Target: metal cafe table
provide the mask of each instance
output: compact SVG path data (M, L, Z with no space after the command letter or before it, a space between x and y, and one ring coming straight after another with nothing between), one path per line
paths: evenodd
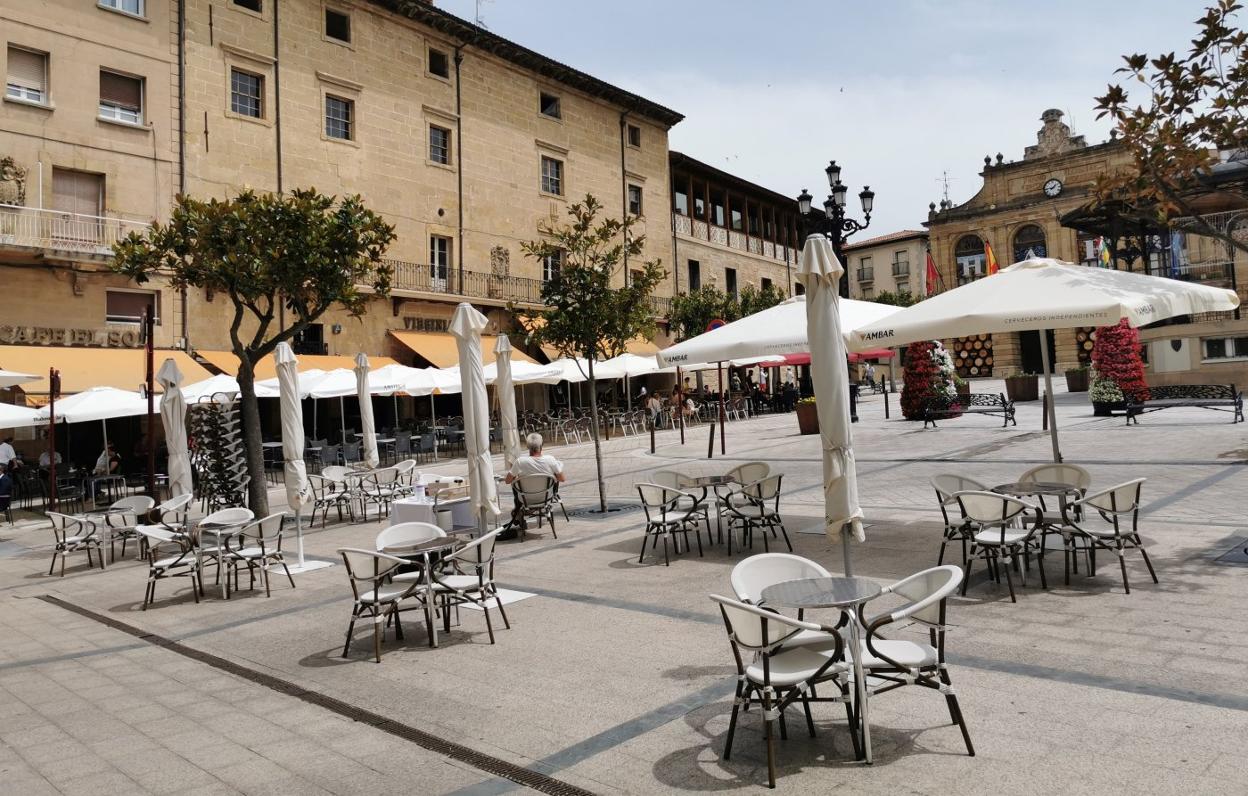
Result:
M424 610L429 639L429 645L434 648L438 646L436 622L434 620L434 588L432 579L429 574L433 563L443 555L452 552L464 543L463 535L470 535L476 530L473 528L455 532L450 532L445 536L414 543L403 543L384 546L380 552L408 559L420 559L424 586L422 590L425 598ZM446 618L449 627L449 613Z
M868 579L856 577L819 577L786 581L762 589L759 606L769 608L784 607L798 609L836 609L850 612L848 654L852 655L854 683L854 701L861 732L863 754L868 765L872 762L872 755L868 720L866 686L861 661L861 649L859 616L862 605L880 594L882 590L879 585ZM858 728L850 728L856 733Z

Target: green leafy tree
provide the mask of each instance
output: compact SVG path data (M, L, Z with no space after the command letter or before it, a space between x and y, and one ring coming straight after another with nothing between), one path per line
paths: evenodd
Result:
M628 340L654 334L655 323L649 296L667 274L658 260L643 260L645 236L632 234L638 217L628 216L624 219L599 218L603 205L591 195L568 208L570 223L563 225L544 223L538 228L542 238L520 244L525 254L537 260L559 256L563 261L557 274L543 284L542 297L545 308L534 315L529 341L555 349L561 356L585 359L592 417L591 433L594 444L600 507L604 513L607 509L598 423L595 360L614 357L624 352ZM622 278L625 261L633 274L626 281ZM612 282L625 282L616 288Z
M764 310L783 302L786 298L785 293L770 282L760 289L748 284L741 288L737 302L738 306L738 318L748 316Z
M229 329L232 350L239 361L238 374L251 508L261 516L268 512L258 406L255 393L255 365L284 341L289 341L332 308L338 306L356 318L363 314L371 297L388 294L393 270L381 257L395 237L394 228L366 207L358 195L336 199L309 189L283 194L244 192L230 199L205 201L179 196L168 224L155 223L143 234L133 233L114 247L113 269L141 283L160 274L175 288L202 288L228 297L232 308ZM281 328L274 323L282 306L293 321Z
M1197 31L1186 54L1166 53L1152 58L1140 53L1124 56L1125 66L1116 71L1140 86L1144 99L1133 99L1123 84L1108 85L1105 95L1096 98L1099 118L1109 116L1132 157L1131 168L1100 178L1097 189L1098 202L1123 203L1140 211L1154 213L1159 224L1180 216L1191 218L1184 227L1248 253L1248 240L1206 223L1191 203L1192 196L1208 192L1212 168L1224 152L1242 160L1248 149L1248 34L1237 25L1236 16L1243 6L1234 0L1219 0L1196 21ZM1218 191L1248 202L1248 183L1219 184Z
M731 296L713 286L707 285L686 293L682 293L673 297L669 317L671 328L678 340L682 341L704 333L711 322L718 319L728 322L737 318L738 308Z
M902 307L907 307L917 303L920 299L914 294L908 291L903 291L893 292L885 290L876 295L872 300L876 303L892 305Z

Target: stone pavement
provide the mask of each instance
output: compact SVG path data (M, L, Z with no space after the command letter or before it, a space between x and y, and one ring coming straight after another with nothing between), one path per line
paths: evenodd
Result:
M272 598L245 590L227 603L211 588L198 606L182 582L160 582L154 608L141 612L144 571L132 558L93 572L73 560L65 578L46 577L50 534L37 518L0 528L0 789L6 792L501 793L522 787L492 773L505 763L549 775L553 791L564 785L598 793L755 791L766 785L765 756L756 712L744 717L730 761L720 760L733 682L732 658L709 593L726 593L733 560L720 548L637 565L641 524L633 485L657 468L707 474L759 458L785 474L782 509L797 552L840 570L840 545L817 534L821 504L818 438L798 436L791 414L728 424L727 455L706 459L707 426L690 428L683 448L674 432L660 432L653 457L645 437L605 442L607 493L623 510L597 516L591 445L551 448L569 467L572 522L499 547L501 584L537 595L507 607L513 625L490 646L481 614L467 611L439 649L429 649L418 613L407 614L405 641L386 640L381 665L371 662L369 630L359 631L349 657L340 657L351 599L340 565L296 576L297 589L277 580ZM1202 410L1168 410L1127 428L1121 418L1095 419L1081 396L1059 394L1057 406L1065 458L1089 466L1097 486L1147 476L1142 531L1162 582L1154 586L1139 560L1128 560L1133 593L1126 595L1112 561L1063 587L1059 562L1049 562L1050 591L1031 580L1012 605L1003 588L974 577L966 598L951 599L950 668L979 755L969 759L939 697L917 688L881 695L870 704L876 764L854 763L841 710L816 709L817 739L798 731L778 746L779 788L789 792L936 793L1248 793L1242 746L1248 734L1248 621L1244 614L1248 569L1215 560L1248 543L1242 496L1248 485L1248 425ZM965 417L926 431L908 422L884 419L881 395L863 400L854 434L869 541L853 548L856 573L888 582L935 563L940 519L926 479L939 472L960 472L990 483L1004 482L1051 455L1037 404L1020 405L1017 429L987 417ZM340 546L369 546L382 524L318 526L305 535L309 555L330 559ZM417 731L473 750L473 758L410 740ZM343 705L370 712L362 722L341 716ZM438 471L463 471L457 462L438 465Z

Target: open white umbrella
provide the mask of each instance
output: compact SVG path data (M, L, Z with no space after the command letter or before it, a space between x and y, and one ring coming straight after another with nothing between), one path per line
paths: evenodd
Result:
M433 393L439 387L440 381L435 375L436 369L430 368L418 368L392 363L376 369L370 372L370 390L380 385L389 384L399 385L397 391L414 397L425 396Z
M520 455L520 447L515 395L511 372L513 363L511 359L512 348L509 339L506 335L498 335L495 347L497 374L495 388L498 398L501 435L505 462L508 470Z
M56 401L56 421L61 422L75 423L106 420L121 417L147 415L147 400L138 393L105 386L98 386L80 392ZM41 424L49 421L49 405L38 409L36 417Z
M462 395L465 442L471 503L477 517L479 530L484 531L488 523L500 513L489 445L489 417L480 334L488 325L487 318L465 301L457 306L450 325L450 332L456 337L462 381Z
M838 537L842 540L845 574L852 575L849 537L866 541L862 523L863 514L858 497L849 404L849 388L845 345L840 324L838 288L843 266L837 258L829 241L822 234L807 237L799 258L797 276L806 289L807 338L810 342L811 376L815 394L821 441L824 491L825 531L830 539Z
M41 422L38 418L38 413L35 409L17 405L0 403L0 428L10 428L25 427L37 425Z
M0 389L6 389L20 384L36 381L41 377L28 374L21 373L0 369Z
M359 412L361 424L362 444L361 454L362 460L369 468L376 468L380 461L377 446L372 407L372 400L369 385L369 365L367 356L362 352L357 354L355 361L355 373L357 385L357 396L359 404Z
M279 391L279 409L281 418L284 484L289 508L296 518L297 565L290 568L292 572L301 572L328 566L325 562L305 562L301 518L303 509L313 501L314 497L308 481L304 456L305 441L297 359L288 343L284 342L278 344L274 353Z
M856 350L886 346L897 346L921 340L952 338L975 334L1049 330L1060 328L1115 325L1124 317L1134 327L1181 315L1234 310L1240 303L1235 291L1144 274L1083 266L1047 258L1035 258L1016 263L986 277L926 299L883 320L857 328L850 338L850 348ZM1052 397L1051 365L1047 345L1041 345L1054 462L1062 461Z
M510 366L511 380L514 385L518 385L538 383L545 384L556 384L563 380L561 369L550 365L542 365L522 360L512 360ZM493 384L497 382L499 375L499 368L497 360L484 368L485 379L487 384Z
M193 494L193 483L191 465L187 442L186 420L187 406L181 387L183 376L173 358L167 358L162 364L156 376L163 390L160 407L160 411L167 449L169 486L171 496L188 495Z

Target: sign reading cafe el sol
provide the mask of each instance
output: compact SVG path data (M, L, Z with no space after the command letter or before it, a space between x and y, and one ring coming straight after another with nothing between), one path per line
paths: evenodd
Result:
M141 346L139 329L93 329L0 325L0 344L63 346L88 347L109 347L132 348Z

